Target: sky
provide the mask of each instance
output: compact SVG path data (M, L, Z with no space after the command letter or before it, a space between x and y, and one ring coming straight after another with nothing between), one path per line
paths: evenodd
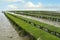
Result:
M0 0L0 10L60 10L60 0Z

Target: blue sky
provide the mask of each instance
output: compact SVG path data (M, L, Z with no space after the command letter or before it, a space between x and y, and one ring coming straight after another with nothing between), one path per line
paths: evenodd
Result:
M0 10L60 10L60 0L0 0Z

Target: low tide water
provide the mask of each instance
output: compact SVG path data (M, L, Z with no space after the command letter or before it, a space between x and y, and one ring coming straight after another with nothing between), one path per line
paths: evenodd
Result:
M26 40L24 38L19 36L15 29L14 29L9 21L4 14L5 13L1 13L0 11L0 40Z

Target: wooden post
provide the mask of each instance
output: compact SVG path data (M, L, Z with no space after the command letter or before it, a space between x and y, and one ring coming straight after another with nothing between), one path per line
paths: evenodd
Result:
M19 35L23 37L27 35L27 32L23 30L21 30L19 34Z
M60 22L60 19L57 18L58 22Z
M40 28L40 26L38 25L35 26L38 28Z
M60 37L60 33L57 33L56 31L56 36Z
M35 22L34 25L35 26L36 26Z

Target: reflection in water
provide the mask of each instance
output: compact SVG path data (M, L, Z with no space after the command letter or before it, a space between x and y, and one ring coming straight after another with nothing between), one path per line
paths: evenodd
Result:
M10 23L8 19L6 18L4 14L0 12L0 40L28 40L28 39L27 35L26 37L20 37L13 27L12 26L14 25L10 24Z
M4 14L0 12L0 40L22 40L18 35L17 33L12 26L4 15Z

